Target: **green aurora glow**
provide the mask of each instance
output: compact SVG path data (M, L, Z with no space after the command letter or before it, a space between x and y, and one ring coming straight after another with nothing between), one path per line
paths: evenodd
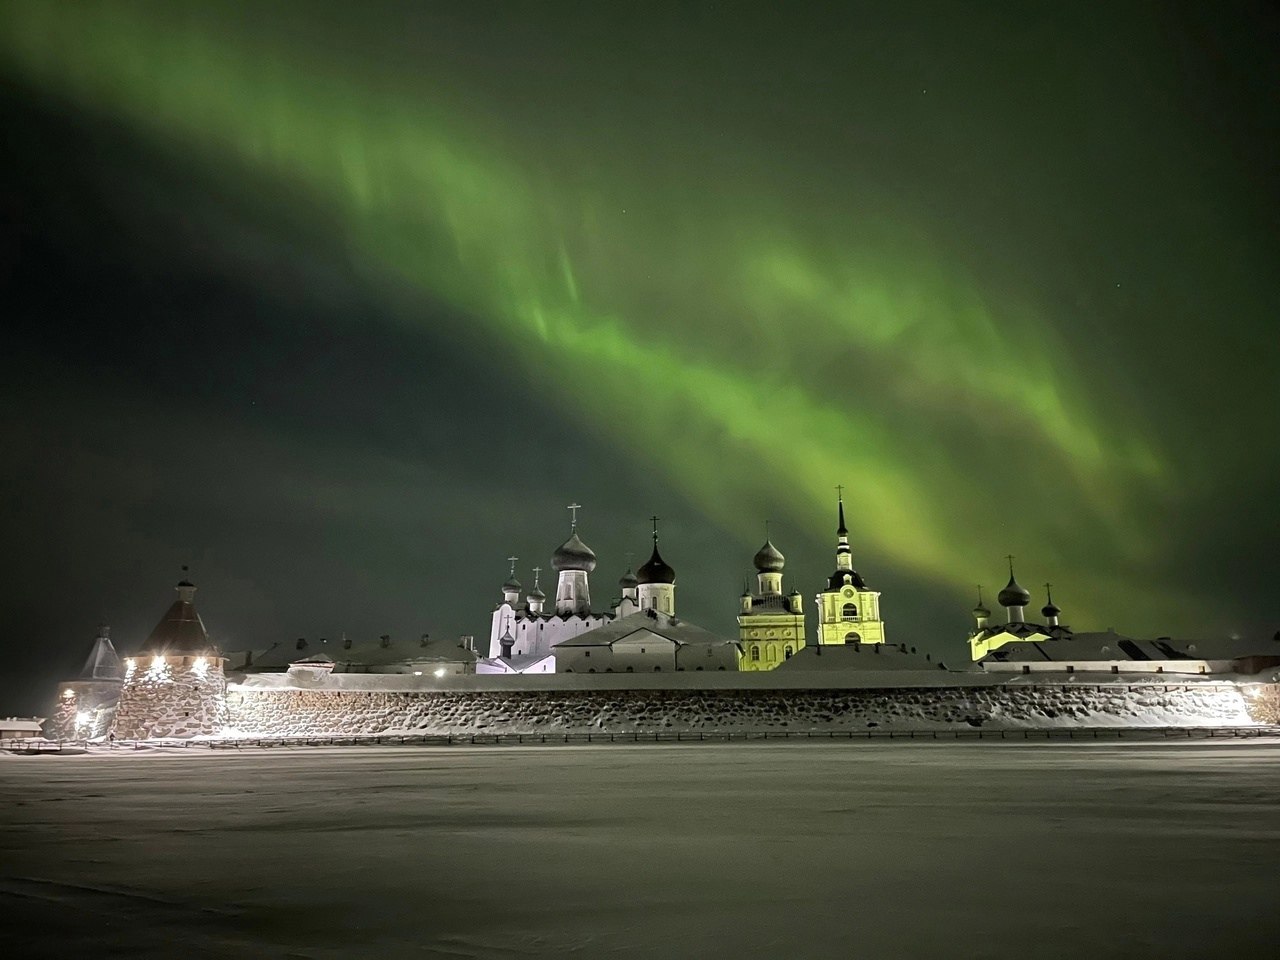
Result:
M567 418L656 468L744 547L754 545L756 515L773 515L828 540L834 483L848 486L857 553L968 599L975 568L993 583L1005 552L1028 558L1023 579L1069 582L1073 622L1145 623L1192 614L1199 599L1161 579L1160 559L1176 532L1161 521L1185 494L1190 470L1114 381L1120 364L1081 358L1033 289L1019 283L996 289L956 258L919 208L871 185L844 184L839 213L788 200L773 166L739 163L721 182L683 182L680 162L630 163L624 145L573 149L554 131L539 139L524 119L502 128L503 104L440 82L449 64L382 63L359 47L339 57L311 32L290 39L282 9L255 15L251 5L215 16L195 5L13 3L0 8L0 65L23 82L125 125L172 154L235 179L275 180L322 211L355 269L382 284L405 324L420 323L414 295L456 307L455 321L434 331L465 352L482 343L495 370L524 371L513 380L550 397ZM691 155L705 148L715 131L689 131ZM1118 577L1130 583L1123 604L1113 594Z

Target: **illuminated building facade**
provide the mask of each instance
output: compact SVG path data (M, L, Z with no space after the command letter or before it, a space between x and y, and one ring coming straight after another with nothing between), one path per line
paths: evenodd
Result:
M805 647L805 619L801 594L794 589L789 595L783 594L782 581L785 556L767 539L755 556L754 563L757 573L757 592L744 589L737 621L739 628L739 669L745 671L770 671Z
M818 641L822 644L876 644L885 642L885 630L880 609L880 593L869 588L864 579L853 566L844 509L842 494L838 500L838 520L836 558L836 568L817 597L819 614Z

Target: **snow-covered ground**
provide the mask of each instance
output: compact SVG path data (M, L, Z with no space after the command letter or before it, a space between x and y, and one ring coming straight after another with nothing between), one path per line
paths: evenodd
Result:
M900 743L732 744L609 747L276 749L257 751L105 751L77 757L0 757L0 889L8 930L5 955L15 957L468 957L1105 958L1271 957L1280 941L1280 742L1083 744L1067 743Z

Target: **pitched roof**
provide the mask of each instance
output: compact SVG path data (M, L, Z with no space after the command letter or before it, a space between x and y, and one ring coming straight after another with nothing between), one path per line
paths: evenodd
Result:
M618 619L555 644L553 648L574 647L608 646L639 631L646 631L673 642L681 646L693 643L712 644L731 642L702 628L667 614L652 610L645 610Z

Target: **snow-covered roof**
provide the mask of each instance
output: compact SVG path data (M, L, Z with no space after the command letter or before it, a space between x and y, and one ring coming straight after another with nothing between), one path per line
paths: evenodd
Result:
M640 631L645 631L671 641L681 646L689 644L717 644L732 642L695 625L656 610L645 610L624 617L555 644L553 648L610 646L614 643Z
M530 672L538 666L554 659L553 654L524 654L512 656L486 657L477 660L477 670L482 665L495 672L520 674Z
M926 654L914 652L908 645L884 643L832 645L808 644L776 667L774 671L860 671L931 670L948 669L945 665Z
M0 720L0 730L9 732L40 733L42 729L43 719L39 718L5 718Z
M342 640L309 642L300 649L295 643L281 642L267 650L254 656L252 664L247 668L250 672L284 670L292 663L319 657L327 658L335 664L335 669L341 670L349 666L382 666L404 663L474 663L478 655L454 641L441 640L411 641L390 640L385 643L379 638L368 640L352 640L348 647Z

